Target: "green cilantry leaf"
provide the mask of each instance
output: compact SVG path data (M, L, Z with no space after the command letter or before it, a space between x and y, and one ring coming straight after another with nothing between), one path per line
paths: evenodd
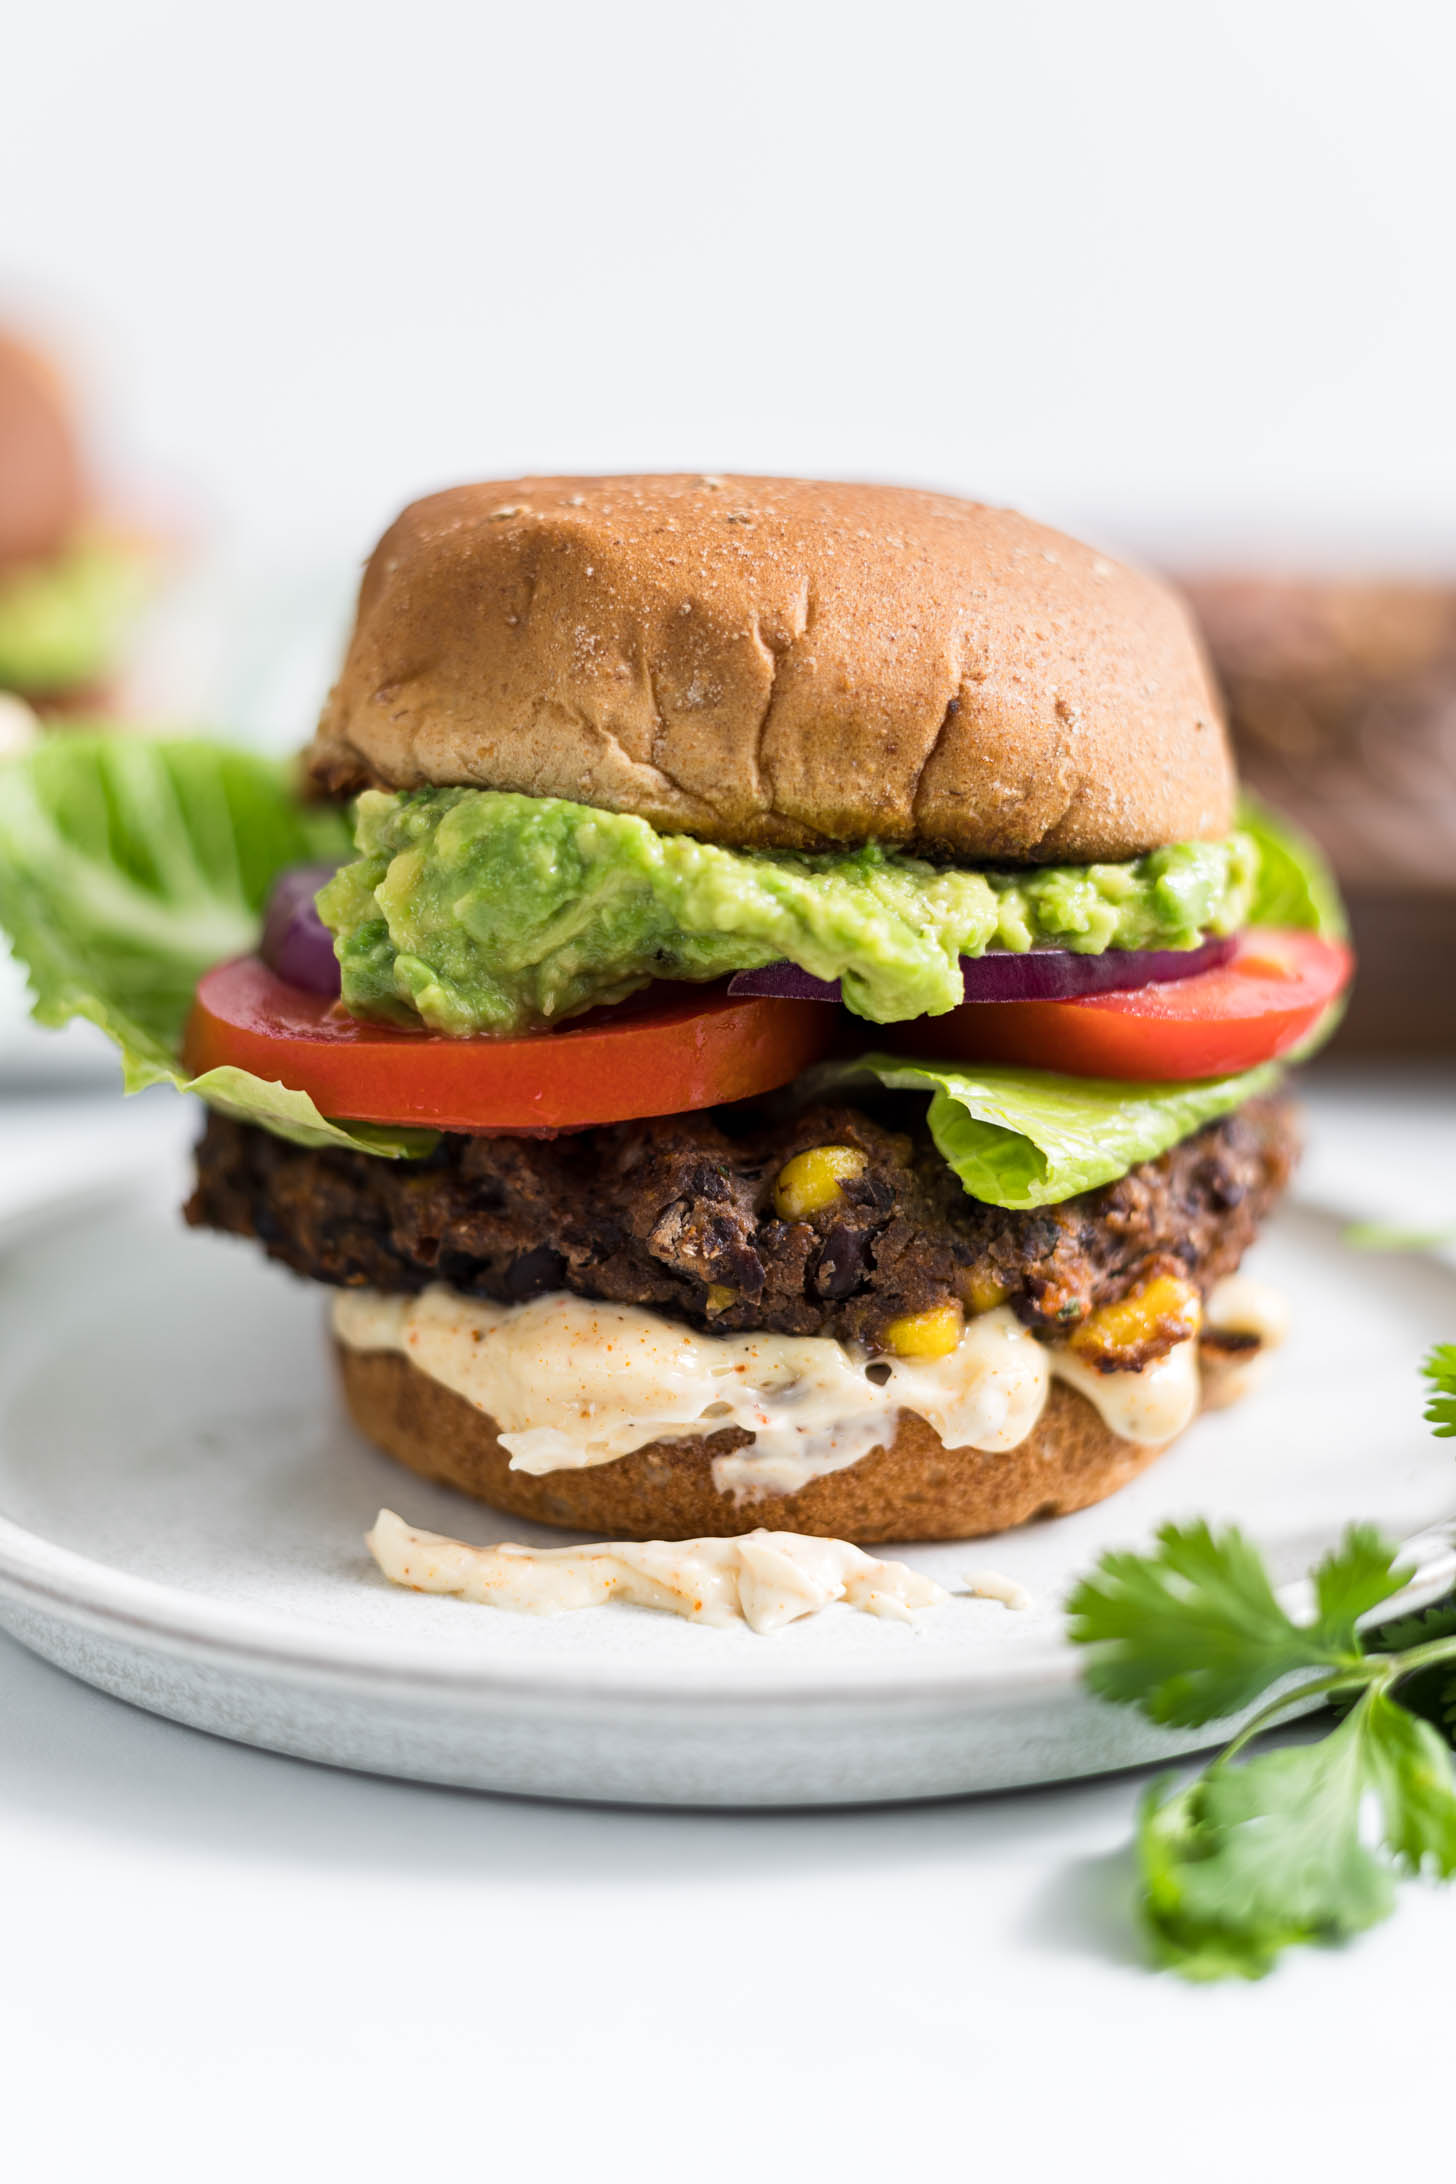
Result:
M1456 1636L1456 1593L1424 1609L1402 1615L1380 1624L1373 1634L1369 1650L1385 1653L1402 1653L1443 1638ZM1408 1683L1402 1689L1403 1699L1407 1699L1410 1687Z
M1366 1528L1354 1529L1315 1574L1317 1618L1297 1626L1277 1600L1258 1551L1236 1529L1216 1534L1203 1522L1162 1527L1156 1556L1111 1551L1074 1591L1067 1605L1072 1639L1096 1648L1085 1672L1090 1685L1102 1698L1139 1707L1151 1720L1167 1726L1196 1727L1240 1712L1276 1683L1302 1669L1337 1669L1359 1659L1355 1619L1402 1588L1410 1573L1394 1567L1395 1550Z
M1456 1743L1456 1596L1369 1634L1356 1628L1411 1579L1393 1547L1369 1526L1354 1526L1312 1575L1313 1616L1298 1623L1283 1609L1258 1551L1241 1533L1197 1522L1163 1527L1154 1554L1108 1553L1068 1600L1069 1636L1092 1649L1085 1673L1092 1690L1165 1726L1193 1727L1246 1710L1273 1686L1279 1688L1212 1764L1182 1788L1158 1782L1143 1801L1138 1828L1141 1916L1157 1961L1193 1980L1264 1976L1290 1944L1347 1939L1388 1914L1396 1872L1447 1880L1456 1874L1456 1780L1442 1730ZM1248 1740L1283 1714L1324 1702L1343 1716L1323 1737L1234 1762ZM1438 1433L1456 1432L1456 1345L1442 1345L1426 1360L1425 1371L1438 1391L1427 1414Z
M1456 1344L1444 1344L1434 1347L1422 1365L1422 1371L1431 1384L1433 1392L1424 1414L1438 1437L1456 1437Z
M929 1093L928 1125L937 1147L968 1193L984 1202L1013 1210L1058 1203L1117 1179L1279 1082L1280 1066L1272 1063L1237 1075L1185 1084L1135 1083L1076 1077L1006 1065L940 1064L872 1052L851 1062L827 1064L802 1080L806 1097L831 1093L869 1077L890 1089Z
M1456 1870L1456 1800L1450 1757L1437 1734L1378 1687L1371 1687L1337 1729L1314 1742L1273 1750L1235 1767L1221 1760L1180 1792L1157 1785L1144 1802L1138 1835L1145 1883L1143 1918L1159 1960L1192 1979L1264 1975L1283 1948L1294 1943L1345 1939L1385 1917L1393 1906L1391 1868L1448 1879ZM1385 1860L1362 1839L1362 1817L1368 1801L1375 1805Z
M1375 1252L1406 1253L1422 1253L1456 1241L1456 1227L1421 1228L1382 1221L1362 1221L1349 1223L1341 1232L1340 1241L1353 1249Z
M198 739L156 740L120 733L52 736L0 768L0 924L29 975L36 1019L54 1027L80 1016L96 1024L118 1046L128 1092L164 1081L298 1143L371 1151L394 1158L423 1154L436 1140L430 1132L336 1123L321 1115L308 1095L232 1067L189 1078L180 1061L181 1040L196 981L211 964L253 948L271 881L286 865L347 854L349 834L337 811L300 805L281 765Z
M1318 1615L1306 1634L1316 1636L1332 1660L1362 1651L1355 1625L1373 1610L1405 1588L1414 1574L1412 1566L1395 1561L1399 1551L1367 1524L1350 1527L1340 1546L1321 1560L1312 1575Z
M1380 1803L1386 1848L1404 1870L1446 1879L1456 1873L1456 1806L1450 1754L1435 1730L1380 1688L1372 1688L1351 1717L1362 1729L1362 1750L1367 1778Z
M1401 1706L1431 1724L1451 1745L1456 1746L1456 1661L1437 1661L1434 1666L1404 1674L1399 1686ZM1385 1654L1404 1654L1449 1638L1456 1638L1456 1593L1427 1608L1380 1625L1369 1646Z
M1360 1839L1361 1806L1368 1783L1362 1719L1356 1713L1323 1740L1268 1752L1238 1767L1219 1762L1188 1786L1171 1794L1160 1784L1145 1799L1139 1826L1139 1849L1144 1879L1143 1919L1159 1961L1189 1978L1260 1977L1269 1971L1281 1950L1294 1943L1345 1938L1383 1919L1393 1906L1390 1874Z

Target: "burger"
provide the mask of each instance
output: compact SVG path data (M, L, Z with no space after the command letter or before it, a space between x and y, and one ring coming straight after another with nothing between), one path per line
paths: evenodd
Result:
M0 806L0 901L47 1021L88 1013L121 1041L133 1085L168 1077L209 1103L187 1220L252 1242L327 1294L343 1399L363 1436L410 1468L538 1523L642 1540L780 1530L872 1540L972 1537L1083 1506L1117 1489L1241 1382L1279 1333L1277 1306L1237 1270L1290 1176L1296 1137L1282 1070L1328 1031L1350 969L1331 883L1310 847L1263 811L1240 809L1218 701L1186 608L1164 583L1014 513L926 492L791 480L691 476L522 479L444 491L405 510L367 564L347 652L297 785L262 761L196 743L69 743L22 761Z
M145 557L136 541L121 538L100 519L81 448L70 391L47 357L0 329L0 689L44 716L74 715L102 708L120 641L145 586Z

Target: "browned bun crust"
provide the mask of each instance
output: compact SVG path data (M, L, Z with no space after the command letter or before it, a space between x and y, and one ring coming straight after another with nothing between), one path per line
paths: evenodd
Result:
M48 557L63 545L85 513L85 482L66 389L46 360L12 338L0 332L0 566Z
M711 1458L745 1444L750 1436L733 1429L699 1440L660 1441L604 1465L537 1476L512 1470L489 1417L396 1352L358 1350L335 1344L345 1401L353 1421L369 1441L414 1470L530 1521L608 1537L667 1539L736 1535L760 1527L864 1542L971 1538L1003 1531L1036 1517L1062 1515L1096 1502L1120 1488L1164 1450L1117 1438L1081 1394L1055 1383L1037 1427L1018 1447L1002 1454L946 1449L928 1423L902 1412L895 1440L849 1468L821 1477L798 1493L740 1503L712 1485Z
M976 859L1093 861L1225 832L1233 822L1234 777L1217 697L1185 606L1164 583L1014 513L932 493L879 486L685 476L519 479L455 488L409 506L381 541L364 574L354 634L311 753L314 779L331 790L448 782L576 799L726 844L809 848L872 839Z

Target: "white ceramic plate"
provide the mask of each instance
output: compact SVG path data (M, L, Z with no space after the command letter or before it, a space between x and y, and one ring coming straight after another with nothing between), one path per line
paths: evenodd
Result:
M461 1785L571 1797L693 1804L806 1804L933 1796L1062 1778L1159 1759L1192 1745L1084 1698L1058 1611L1068 1584L1106 1545L1134 1543L1173 1513L1242 1521L1266 1545L1281 1578L1294 1579L1352 1517L1419 1539L1419 1589L1428 1596L1453 1581L1451 1450L1422 1426L1415 1366L1426 1345L1456 1332L1456 1272L1431 1261L1362 1259L1342 1249L1333 1217L1292 1210L1259 1249L1260 1272L1292 1293L1298 1327L1268 1390L1243 1409L1200 1420L1179 1449L1108 1504L990 1542L902 1550L948 1584L987 1566L1015 1577L1034 1595L1029 1613L961 1596L907 1628L836 1609L767 1639L614 1606L543 1620L393 1590L372 1570L361 1537L382 1502L422 1525L478 1539L539 1535L398 1469L359 1441L333 1407L318 1298L242 1244L182 1230L172 1173L128 1194L60 1207L0 1237L0 1622L38 1652L99 1687L186 1724L319 1761Z

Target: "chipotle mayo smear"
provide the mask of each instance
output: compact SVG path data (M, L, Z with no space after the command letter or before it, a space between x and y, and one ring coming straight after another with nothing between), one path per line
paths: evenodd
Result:
M880 1561L844 1541L760 1530L740 1537L534 1549L512 1543L480 1547L408 1527L394 1512L383 1510L366 1542L383 1575L400 1586L523 1612L550 1615L614 1601L668 1611L699 1622L721 1626L743 1621L756 1633L769 1633L838 1601L869 1614L903 1621L948 1597L941 1585L898 1562Z
M1006 1305L972 1319L954 1351L937 1361L872 1359L829 1337L702 1334L648 1310L556 1293L521 1305L500 1305L435 1285L415 1297L342 1290L333 1307L334 1332L351 1349L394 1351L492 1417L514 1468L534 1475L604 1464L658 1439L701 1438L734 1426L754 1436L747 1445L712 1459L714 1485L742 1499L795 1492L812 1480L851 1465L892 1439L901 1409L925 1419L948 1448L1013 1449L1034 1429L1054 1379L1081 1392L1118 1437L1149 1446L1169 1441L1184 1429L1199 1407L1201 1382L1197 1339L1180 1343L1142 1371L1103 1373L1066 1350L1041 1344ZM1279 1313L1270 1295L1242 1277L1215 1290L1209 1309L1210 1325L1246 1324L1264 1343L1278 1339Z

